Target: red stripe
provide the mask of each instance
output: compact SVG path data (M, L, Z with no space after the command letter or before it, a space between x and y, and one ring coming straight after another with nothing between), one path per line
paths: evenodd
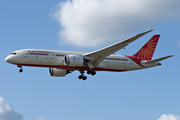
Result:
M37 67L41 67L54 68L62 69L71 70L82 70L86 71L90 69L88 67L74 66L76 67L71 66L59 65L46 65L32 64L16 64L14 65L23 66ZM123 70L113 69L99 68L96 67L92 69L95 71L106 71L119 72L123 72L128 70Z
M141 62L143 59L135 56L130 56L124 55L124 56L129 58L137 64L143 67L146 67L142 65Z

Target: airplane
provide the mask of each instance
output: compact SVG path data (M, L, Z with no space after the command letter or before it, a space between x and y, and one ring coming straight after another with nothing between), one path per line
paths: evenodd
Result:
M124 55L115 55L114 53L120 49L124 49L127 45L141 37L146 34L152 31L153 30L150 30L136 35L132 37L119 42L109 46L93 52L88 53L82 52L59 51L55 50L30 49L24 49L15 51L5 58L5 61L12 64L16 65L20 68L19 73L23 72L22 66L40 67L44 67L49 68L49 72L50 76L61 77L63 77L72 72L76 70L77 70L82 74L78 76L79 79L86 80L87 78L84 74L87 70L87 74L91 74L93 77L96 73L96 71L104 71L119 72L136 70L148 68L157 66L161 65L160 61L164 60L173 56L174 55L171 55L155 59L152 60L153 55L160 36L159 34L154 36L137 52L132 56Z

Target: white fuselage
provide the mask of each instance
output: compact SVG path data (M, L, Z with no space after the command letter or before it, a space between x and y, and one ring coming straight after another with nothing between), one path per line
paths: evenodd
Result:
M25 50L20 50L13 52L14 54L9 55L5 60L10 63L20 66L24 66L43 67L54 68L70 70L88 70L89 68L85 66L66 66L64 63L64 57L67 55L75 54L78 55L82 55L82 56L86 53L82 52L78 52L60 51L50 50L32 49L23 49ZM141 69L149 67L157 66L157 64L154 64L149 66L145 66L142 64L140 63L144 60L142 60L131 58L133 56L115 55L110 55L101 62L98 66L93 69L96 71L117 71L117 72L134 70Z
M164 60L173 56L174 55L171 55L155 59L152 60L153 55L158 41L160 36L161 35L155 35L137 52L132 56L122 55L114 55L113 53L117 52L119 50L124 48L129 44L136 40L142 36L152 31L153 30L151 30L136 35L132 37L116 43L107 47L91 52L88 53L82 52L58 51L54 50L31 49L25 49L16 51L9 55L5 60L6 62L17 65L20 69L19 72L23 72L22 66L42 67L46 67L49 68L49 73L51 76L58 77L63 77L75 70L79 71L81 75L78 76L79 80L80 79L86 80L87 78L84 74L86 70L88 74L92 75L92 76L96 74L96 71L105 71L118 72L135 70L148 68L160 65L162 64L157 62Z

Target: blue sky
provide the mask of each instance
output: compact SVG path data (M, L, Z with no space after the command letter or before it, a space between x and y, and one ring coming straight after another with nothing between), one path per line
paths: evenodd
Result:
M85 0L64 1L56 0L46 1L40 0L36 1L34 0L28 1L18 0L14 1L0 0L0 32L1 52L0 61L1 65L0 94L0 119L5 120L9 120L13 118L15 120L69 120L97 120L101 119L106 120L158 120L173 120L179 120L180 112L179 96L180 88L179 65L180 67L180 38L179 34L180 28L180 18L179 14L180 10L177 6L180 4L178 0L168 0L164 2L160 0L154 4L155 0L148 1L141 4L143 0L138 0L134 3L130 0L123 0L119 1L115 0L110 1L104 0L93 0L92 2ZM127 72L116 73L108 72L99 72L94 76L88 76L88 80L84 81L78 79L79 73L78 71L61 78L49 76L48 68L43 68L23 67L24 72L19 74L19 68L13 65L6 63L4 59L12 52L16 50L30 48L59 50L76 51L91 52L139 33L152 29L155 30L127 46L125 50L119 50L116 54L132 55L142 47L147 42L149 38L155 34L161 34L153 59L169 55L176 55L162 62L162 66L142 70ZM122 4L129 5L122 8Z

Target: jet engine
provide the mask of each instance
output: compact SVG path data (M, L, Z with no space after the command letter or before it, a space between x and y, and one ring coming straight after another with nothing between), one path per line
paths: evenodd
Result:
M62 69L53 68L49 68L49 72L50 76L60 77L64 77L65 76L69 73L72 73L70 71Z
M84 60L83 56L77 55L66 55L64 59L64 65L69 66L83 66L84 62Z

